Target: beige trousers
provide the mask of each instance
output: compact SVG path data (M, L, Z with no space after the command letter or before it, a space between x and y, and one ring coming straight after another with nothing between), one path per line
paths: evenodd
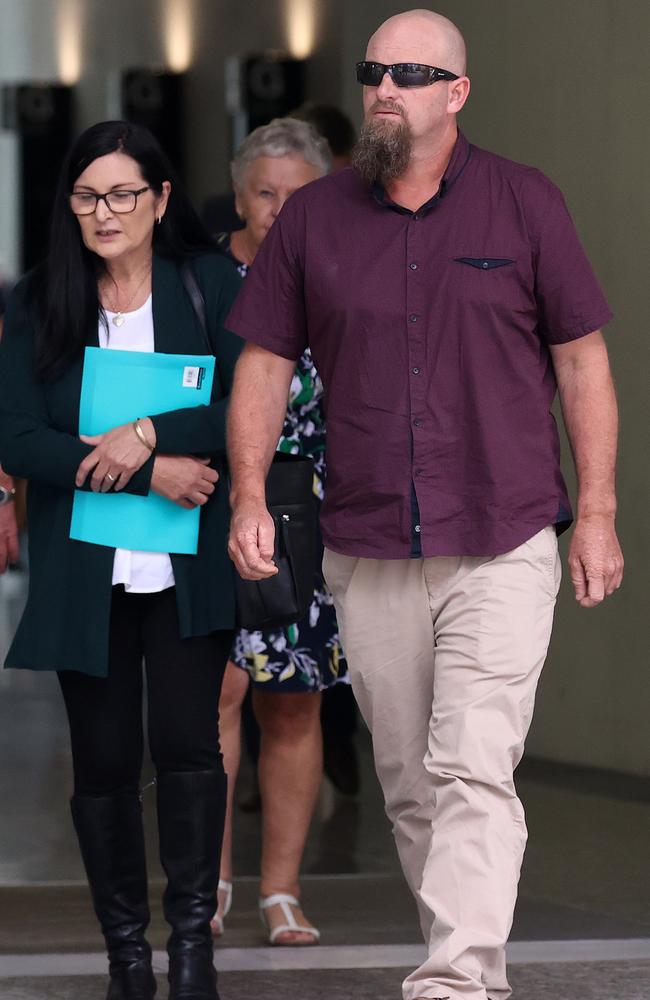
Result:
M510 995L505 966L505 946L511 927L520 870L527 834L522 806L514 790L513 771L520 760L531 719L536 688L547 651L561 572L555 529L550 525L513 551L494 557L439 557L405 560L379 560L349 557L326 550L322 569L333 595L355 695L364 718L372 733L375 763L404 873L417 903L429 959L403 982L404 1000L448 997L452 1000L503 1000Z

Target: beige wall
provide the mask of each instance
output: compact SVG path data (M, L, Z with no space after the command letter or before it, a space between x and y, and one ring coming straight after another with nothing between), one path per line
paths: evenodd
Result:
M646 626L648 598L647 490L647 408L643 406L648 316L646 300L648 195L647 166L650 142L646 128L650 7L644 0L460 0L441 3L436 8L456 20L467 36L473 91L461 124L472 141L507 156L540 166L561 186L617 317L607 333L621 406L623 429L620 466L620 531L628 562L625 589L607 605L590 613L576 607L566 581L561 595L555 635L541 688L528 750L548 758L650 774L650 660ZM0 0L0 81L57 74L56 17L76 18L82 29L79 126L111 114L111 83L120 67L167 61L168 17L188 18L193 58L189 79L190 188L197 200L227 184L227 120L223 105L223 62L225 55L289 45L288 18L305 14L313 23L315 49L309 76L313 99L339 101L358 119L360 91L354 80L353 62L363 55L366 39L379 21L407 5L379 0L142 0ZM11 208L4 182L0 190L0 252ZM12 151L0 143L0 173L7 170Z

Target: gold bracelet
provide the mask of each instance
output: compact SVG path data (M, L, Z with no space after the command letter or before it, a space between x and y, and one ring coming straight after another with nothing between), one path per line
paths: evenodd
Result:
M151 444L147 439L139 423L140 418L136 418L132 425L137 436L141 443L152 453L154 452L155 446Z

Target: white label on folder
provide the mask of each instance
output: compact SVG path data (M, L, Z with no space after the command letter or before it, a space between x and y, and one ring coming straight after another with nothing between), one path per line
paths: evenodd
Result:
M201 387L205 373L205 368L198 366L184 366L182 386L189 388L194 388L199 389Z

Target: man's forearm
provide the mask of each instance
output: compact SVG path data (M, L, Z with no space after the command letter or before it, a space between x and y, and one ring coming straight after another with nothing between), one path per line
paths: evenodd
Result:
M567 359L555 366L564 420L574 457L578 484L577 513L578 519L595 515L613 517L616 511L615 474L618 428L618 414L615 393L605 346L603 340L594 342L594 349L585 351L583 356Z
M264 501L266 476L279 440L286 412L289 388L296 364L253 345L247 345L237 364L229 409L227 438L230 470L232 482L231 499L233 506L242 498Z

